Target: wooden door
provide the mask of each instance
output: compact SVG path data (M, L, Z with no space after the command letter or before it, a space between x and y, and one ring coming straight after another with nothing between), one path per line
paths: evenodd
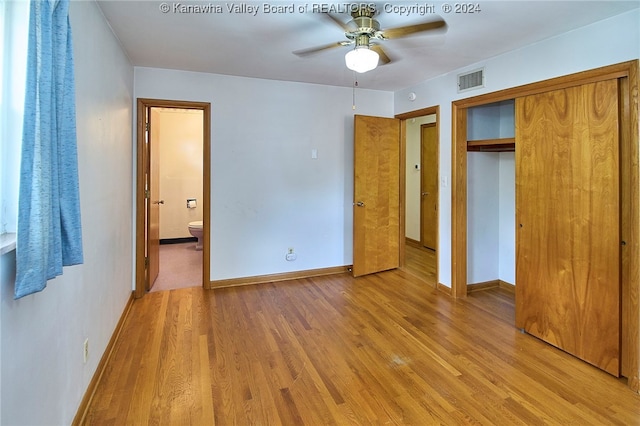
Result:
M620 350L620 243L618 87L617 80L610 80L516 99L516 214L517 218L516 255L516 326L614 375L619 375Z
M393 269L399 267L400 219L400 120L396 119L364 116L354 116L354 200L353 275L358 276Z
M427 124L421 126L421 244L426 247L435 250L437 243L437 236L438 220L437 216L438 196L438 141L437 128L435 123Z
M151 289L157 278L159 273L159 251L160 229L159 222L161 199L160 201L159 156L159 115L157 109L150 108L148 131L148 187L149 199L147 200L148 210L147 227L148 225L147 242L148 273L147 290Z

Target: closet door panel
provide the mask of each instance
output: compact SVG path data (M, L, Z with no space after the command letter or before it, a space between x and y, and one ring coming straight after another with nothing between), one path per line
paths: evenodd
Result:
M516 252L516 326L614 375L619 375L620 342L620 242L618 100L617 79L519 98L516 103L516 213L517 217Z

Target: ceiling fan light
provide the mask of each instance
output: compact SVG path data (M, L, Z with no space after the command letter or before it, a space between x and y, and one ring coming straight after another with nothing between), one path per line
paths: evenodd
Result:
M346 53L345 57L346 67L359 73L363 73L374 69L378 66L379 57L378 53L370 49L366 46L359 46L354 49Z

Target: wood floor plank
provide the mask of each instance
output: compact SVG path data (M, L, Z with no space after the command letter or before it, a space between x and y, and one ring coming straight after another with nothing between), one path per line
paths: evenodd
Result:
M88 425L159 424L200 425L293 425L444 424L522 425L553 424L594 425L640 424L640 399L624 382L514 328L514 294L499 288L472 293L466 300L455 300L439 292L410 272L395 270L355 279L346 274L207 291L197 287L149 294L134 303L85 419Z
M138 324L142 327L148 327L148 336L151 340L145 347L145 357L136 357L137 361L133 366L137 374L135 382L130 393L132 403L128 405L127 422L134 424L149 424L151 411L158 401L153 397L159 380L164 374L158 374L160 359L167 355L161 352L161 347L166 347L166 343L163 337L163 331L169 322L165 319L170 293L159 293L160 305L156 307L158 316L149 315L149 312L143 312L142 316L146 323ZM131 355L137 355L137 351L142 348L136 348L136 353Z
M210 366L208 348L208 340L206 334L201 334L198 339L199 359L199 373L200 393L201 399L200 403L201 407L201 419L203 424L214 424L215 415L214 415L212 392Z

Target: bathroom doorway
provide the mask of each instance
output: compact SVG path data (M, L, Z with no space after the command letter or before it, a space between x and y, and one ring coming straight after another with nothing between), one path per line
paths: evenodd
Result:
M185 287L201 286L209 288L209 280L210 142L210 103L138 99L138 126L136 241L136 297L142 297L147 291L159 291Z

